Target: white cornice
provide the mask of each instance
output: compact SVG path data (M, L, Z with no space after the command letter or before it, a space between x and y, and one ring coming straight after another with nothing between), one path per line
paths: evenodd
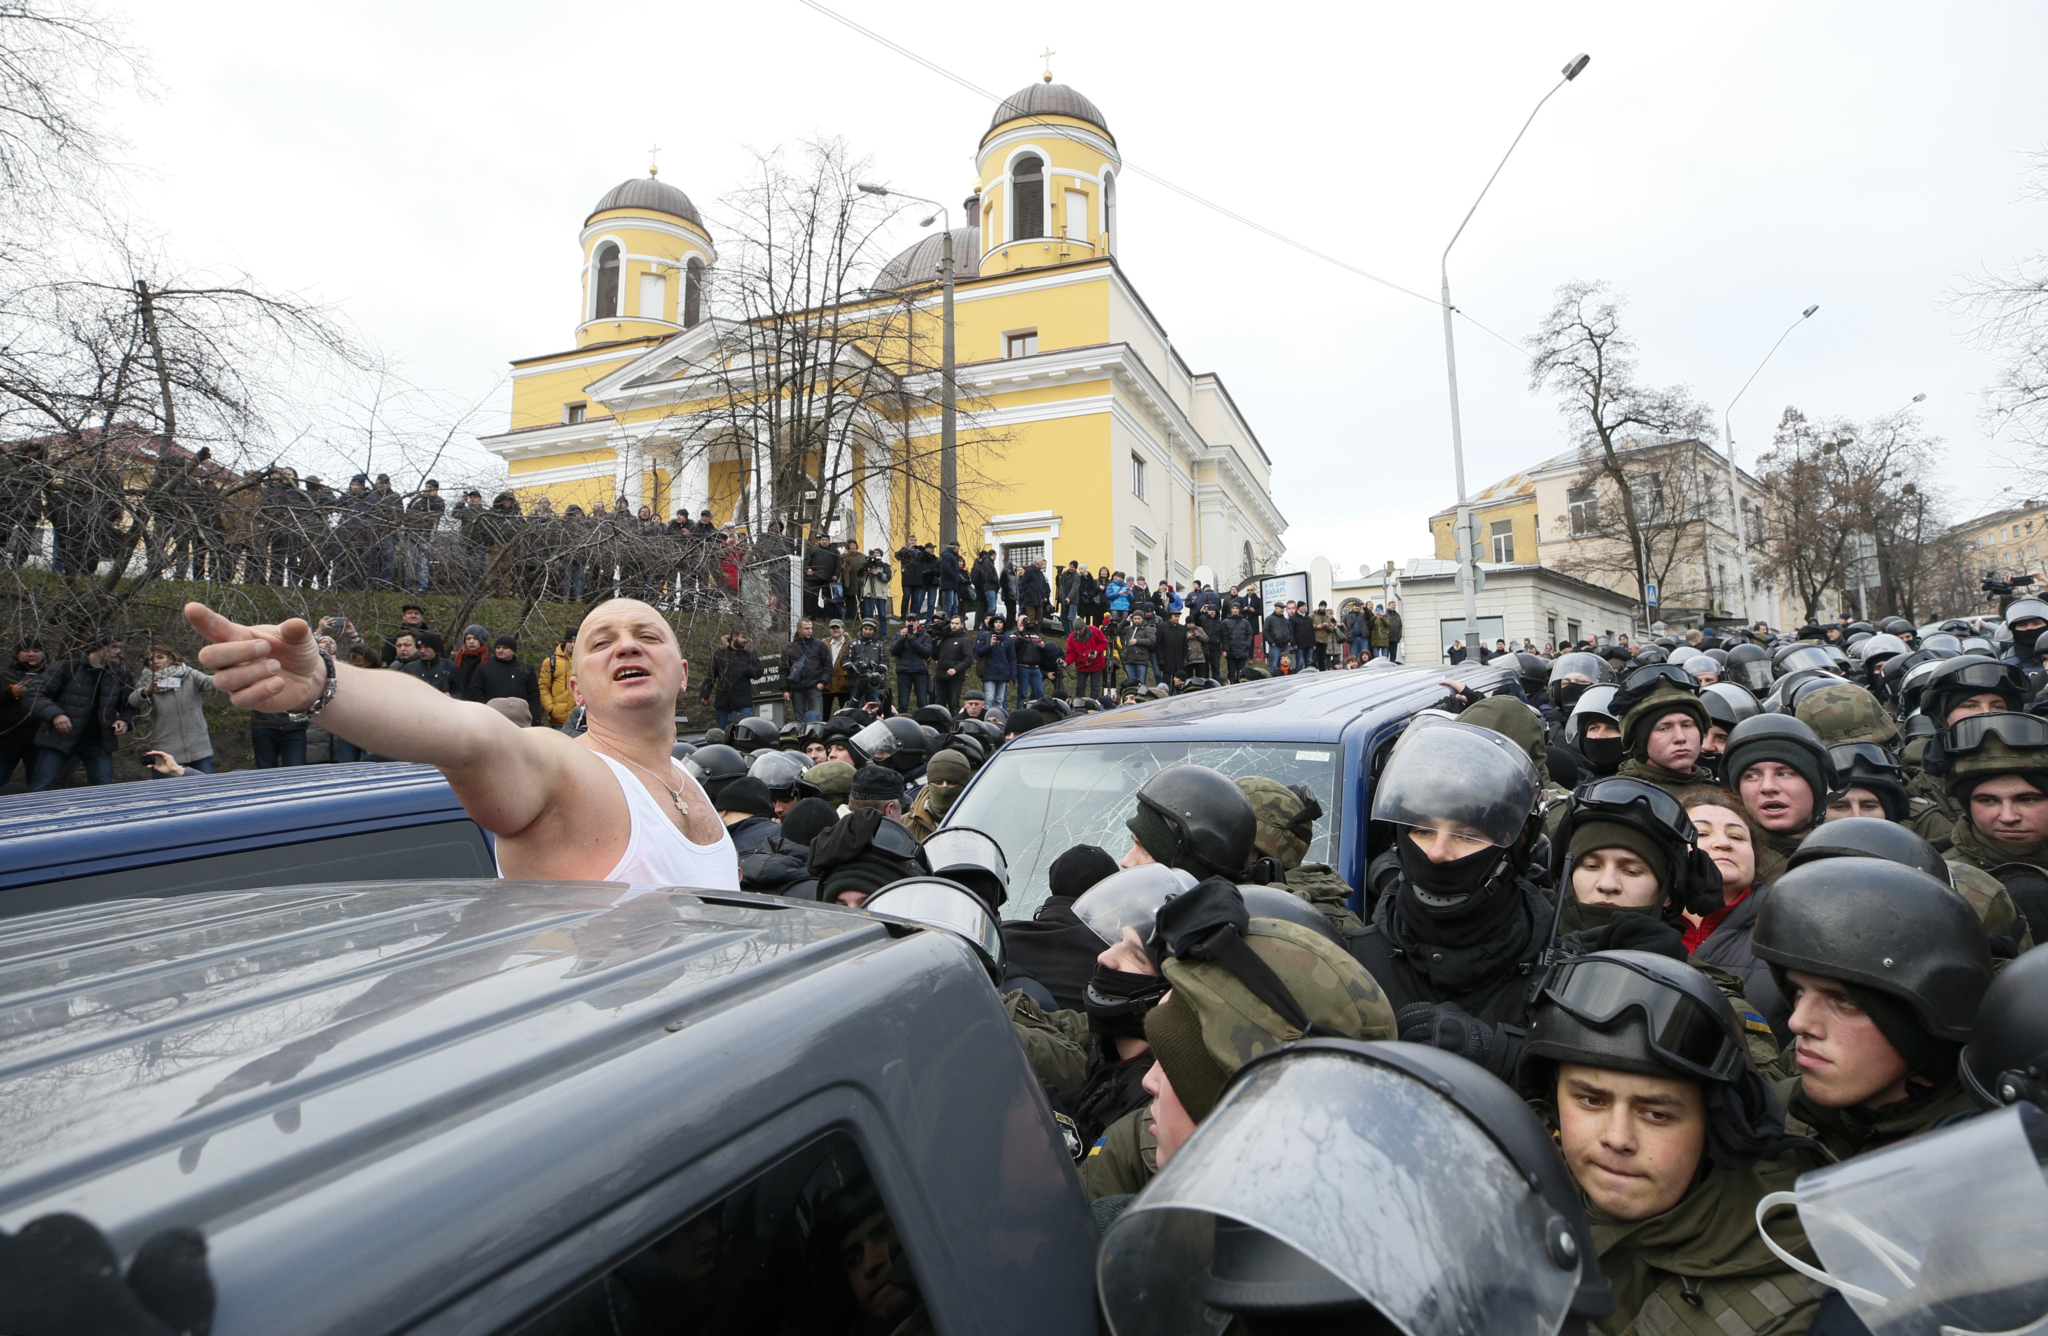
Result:
M543 428L521 430L477 438L480 445L507 461L561 453L567 450L591 450L608 448L615 425L607 418L594 421Z
M585 367L628 362L640 356L644 351L609 349L604 351L563 357L559 360L550 360L545 363L514 370L512 374L513 380Z
M637 215L621 216L615 214L584 226L579 235L579 244L586 249L593 238L609 232L626 231L646 231L670 236L690 242L695 248L706 253L709 258L715 260L715 248L707 237L681 224Z
M1079 124L1068 125L1054 122L1019 118L1012 127L984 141L978 150L977 162L984 165L990 156L1007 157L1010 148L1042 139L1061 139L1087 147L1120 168L1122 164L1119 152L1111 142L1099 132Z

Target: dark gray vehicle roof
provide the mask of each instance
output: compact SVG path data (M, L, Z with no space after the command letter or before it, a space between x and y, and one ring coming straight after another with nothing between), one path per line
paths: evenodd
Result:
M65 1209L105 1227L124 1254L166 1224L204 1228L221 1297L216 1334L481 1329L498 1302L536 1303L581 1280L827 1125L850 1131L883 1187L942 1330L1091 1331L1092 1234L1070 1164L988 979L960 941L845 910L766 897L557 882L382 883L102 903L5 921L0 937L0 1228ZM1021 1227L1038 1251L1009 1246ZM962 1275L986 1292L958 1293Z

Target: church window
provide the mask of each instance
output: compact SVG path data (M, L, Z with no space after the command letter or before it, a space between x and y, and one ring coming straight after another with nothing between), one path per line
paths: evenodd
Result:
M1591 485L1570 488L1567 493L1570 532L1574 536L1582 536L1596 533L1599 529L1596 488Z
M1141 455L1133 453L1130 458L1131 466L1132 494L1141 500L1146 499L1147 492L1146 473L1146 462Z
M665 276L659 273L646 273L641 275L639 282L639 300L638 315L643 319L660 321L666 318L665 310L667 287Z
M1114 250L1115 244L1115 182L1113 176L1105 176L1102 185L1102 222L1103 242L1105 249Z
M1086 243L1089 238L1088 213L1088 197L1083 191L1068 190L1064 196L1064 226L1066 239Z
M598 249L595 267L595 288L592 319L615 319L619 314L620 251L617 245L607 242Z
M1013 170L1011 198L1012 241L1044 236L1044 216L1045 182L1042 160L1028 155L1017 161Z
M587 402L575 402L564 405L564 421L568 424L579 424L587 421Z
M1035 329L1008 333L1004 335L1004 358L1014 358L1035 355L1038 350L1038 335Z
M701 320L701 308L705 266L702 259L692 256L687 263L683 304L682 323L685 327L692 327Z

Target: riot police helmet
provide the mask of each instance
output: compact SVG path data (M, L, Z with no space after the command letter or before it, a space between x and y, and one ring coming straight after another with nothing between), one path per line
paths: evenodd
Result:
M720 792L729 783L748 774L749 766L747 759L732 746L723 743L699 747L688 759L682 762L683 769L695 779L715 804Z
M1553 880L1563 894L1571 894L1574 837L1584 828L1591 837L1609 836L1615 844L1630 837L1622 831L1598 831L1599 826L1623 827L1645 838L1662 857L1659 879L1661 891L1676 907L1705 915L1724 907L1723 880L1717 864L1699 847L1697 829L1688 811L1674 795L1657 786L1633 778L1615 776L1597 779L1573 792L1551 836ZM1605 839L1586 849L1611 847Z
M749 766L749 775L762 782L774 799L785 802L793 802L808 796L823 796L817 785L802 778L813 765L804 753L796 751L756 752Z
M1769 651L1752 643L1742 643L1727 651L1723 674L1724 680L1736 683L1759 695L1768 689L1772 678L1771 657Z
M2048 951L2028 951L2006 965L1987 989L1975 1018L1972 1037L1959 1060L1962 1077L1979 1104L1988 1109L2025 1100L2048 1109Z
M1341 946L1342 938L1326 915L1305 900L1280 886L1248 884L1237 887L1251 917L1278 919L1312 931Z
M994 838L981 830L964 826L948 826L935 831L922 842L934 874L955 880L981 896L991 909L999 909L1008 899L1009 872L1002 849Z
M1618 730L1622 721L1615 708L1615 700L1620 688L1606 684L1598 684L1583 691L1566 719L1566 743L1583 754L1586 725L1595 721L1610 723Z
M1126 930L1134 931L1142 944L1151 940L1158 910L1167 900L1192 888L1198 879L1185 870L1154 863L1123 869L1103 878L1074 900L1072 910L1078 920L1108 946L1121 941Z
M1252 857L1258 822L1251 802L1233 780L1211 767L1182 763L1159 770L1138 787L1135 795L1138 811L1126 822L1136 839L1155 860L1193 872L1199 878L1211 876L1235 877Z
M848 750L856 756L859 764L883 764L907 775L923 764L928 754L928 743L924 728L908 717L899 715L871 722L847 741Z
M1755 697L1742 686L1725 681L1707 685L1701 689L1700 698L1714 724L1730 731L1741 722L1761 712Z
M729 745L743 755L764 749L776 749L780 744L781 731L772 721L758 716L748 716L733 721L728 730Z
M1913 868L1947 884L1953 884L1949 865L1931 843L1895 821L1870 817L1854 817L1829 821L1806 835L1787 861L1787 870L1825 859L1845 857L1879 858Z
M953 731L955 722L952 712L943 705L931 704L919 708L911 713L911 719L919 724L933 729L942 736Z
M940 929L968 943L994 981L1002 980L1006 954L998 918L987 901L956 879L934 875L910 877L886 884L871 894L860 906L863 912Z

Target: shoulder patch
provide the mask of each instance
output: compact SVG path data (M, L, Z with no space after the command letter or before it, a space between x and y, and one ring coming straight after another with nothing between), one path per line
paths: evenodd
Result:
M1759 1013L1753 1010L1744 1010L1741 1014L1745 1029L1754 1032L1773 1033L1770 1024Z

